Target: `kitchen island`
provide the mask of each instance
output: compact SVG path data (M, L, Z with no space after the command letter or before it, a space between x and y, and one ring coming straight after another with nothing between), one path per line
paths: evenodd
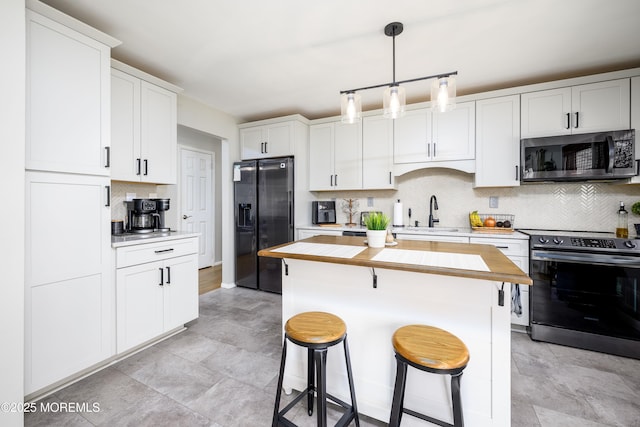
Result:
M362 237L318 236L259 251L259 256L282 258L284 266L282 296L283 323L292 316L303 311L320 310L338 315L346 322L359 412L386 422L389 418L395 373L395 362L391 339L393 332L400 326L416 323L432 325L448 330L464 341L470 352L470 361L463 374L461 390L466 426L510 426L510 283L531 284L531 279L494 246L485 245L398 240L397 245L379 249L367 248ZM425 412L445 420L451 420L449 378L411 370L408 377L404 407ZM284 383L285 391L305 389L306 377L306 354L303 349L293 346L288 352ZM327 365L327 389L339 398L348 400L349 392L341 351L337 348L330 350ZM402 421L407 425L427 425L420 420L407 416Z

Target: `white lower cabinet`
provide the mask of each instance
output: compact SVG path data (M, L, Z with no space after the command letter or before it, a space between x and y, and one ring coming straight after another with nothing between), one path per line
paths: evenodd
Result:
M490 244L495 246L502 252L516 265L525 273L529 275L529 242L525 239L487 238L470 237L470 243L485 244ZM529 326L529 286L525 285L519 285L520 290L522 311L521 316L517 316L515 313L511 312L511 323L523 326Z
M115 354L114 307L114 294L109 255L110 241L110 213L108 192L109 178L104 177L27 171L26 177L25 272L25 395L30 394L50 386L98 363ZM77 205L82 200L82 211L70 214L68 207Z
M338 236L342 236L342 230L329 230L307 229L298 229L298 239L296 240L301 240L305 239L319 235Z
M124 247L116 249L116 260L117 352L121 353L154 339L198 317L198 263L197 256L198 238L190 238L173 241Z
M396 238L399 240L408 240L431 241L443 242L462 243L469 243L469 237L464 236L446 235L439 235L441 234L434 235L428 234L406 233L396 233Z

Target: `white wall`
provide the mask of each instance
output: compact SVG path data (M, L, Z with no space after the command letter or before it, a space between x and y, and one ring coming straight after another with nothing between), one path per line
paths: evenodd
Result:
M196 100L179 95L178 100L178 124L210 134L217 137L221 140L221 203L220 210L215 213L221 213L222 264L222 283L223 287L235 286L235 274L233 198L232 163L240 159L239 140L239 133L236 119L223 112L207 106Z
M24 219L25 215L24 186L25 126L25 7L24 0L1 0L0 5L0 51L3 52L2 73L3 77L0 81L0 92L3 98L0 104L0 115L2 122L0 129L0 180L4 183L0 187L0 200L3 200L3 209L0 209L0 221L3 225L2 244L0 248L2 279L0 286L0 336L2 340L0 355L0 402L19 403L23 401L24 342ZM0 410L0 425L10 427L23 425L23 417L21 413L9 413Z

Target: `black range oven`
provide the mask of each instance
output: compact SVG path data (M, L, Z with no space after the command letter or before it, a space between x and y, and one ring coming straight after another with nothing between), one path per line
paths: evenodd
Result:
M532 339L640 359L640 240L619 239L608 233L547 232L527 230L530 235L530 275L533 280L533 285L530 290L530 334Z

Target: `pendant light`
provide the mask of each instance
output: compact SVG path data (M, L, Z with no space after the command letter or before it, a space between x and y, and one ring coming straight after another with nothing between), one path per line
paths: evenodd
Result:
M361 96L354 92L349 92L342 95L341 104L341 110L342 122L351 124L356 122L360 120L362 113L361 100Z
M403 32L403 24L399 22L392 22L384 27L384 34L392 38L392 72L393 82L341 91L341 107L342 123L353 123L361 119L361 98L357 92L386 86L383 95L383 114L385 118L395 119L404 115L406 102L406 94L405 89L401 84L430 79L435 79L431 86L431 99L433 111L444 112L455 108L456 87L455 78L457 71L400 81L396 81L395 64L395 37Z

